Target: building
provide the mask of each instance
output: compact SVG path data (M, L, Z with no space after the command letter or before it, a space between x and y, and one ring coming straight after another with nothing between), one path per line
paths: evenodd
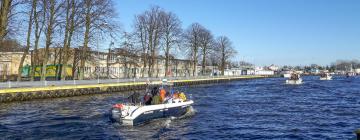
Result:
M84 79L109 78L124 78L145 77L149 77L149 67L143 63L143 57L131 53L122 49L115 49L109 53L109 52L88 51L87 58L85 62L84 73ZM160 56L155 59L155 64L151 74L152 77L164 77L166 72L169 77L180 77L192 75L192 64L190 60L186 60L171 58L169 64L168 70L165 70L165 57ZM0 79L9 79L9 77L15 77L18 73L19 62L20 62L23 52L0 52ZM76 79L80 76L80 62L81 50L77 48L71 48L68 53L69 53L67 64L70 69L71 76ZM61 68L57 65L62 64L63 49L60 46L55 48L50 48L47 66L51 65L55 70L52 70L54 75L58 80L60 72L57 71ZM29 70L31 70L31 59L32 57L37 60L37 64L33 63L36 67L40 74L41 66L43 61L44 49L39 49L37 59L33 52L27 55L23 64L27 69L27 75L23 75L23 77L29 77Z
M227 76L238 76L242 75L242 69L238 68L233 68L231 69L227 69L224 71L224 75Z
M276 74L273 72L275 71L269 70L255 70L255 75L267 75L268 76Z
M18 74L18 70L20 61L23 54L23 52L1 52L0 55L0 79L6 79L11 78L13 79ZM27 55L24 61L24 65L30 65L31 63L31 59L30 55Z
M358 69L354 69L354 72L358 74L360 74L360 68L356 68Z
M268 70L277 71L280 69L279 67L274 65L273 63L272 65L271 65L268 67L267 68Z

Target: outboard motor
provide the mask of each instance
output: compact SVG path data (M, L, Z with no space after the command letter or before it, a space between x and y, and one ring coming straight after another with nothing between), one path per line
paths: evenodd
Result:
M128 110L126 110L123 104L117 104L113 105L111 112L111 118L116 121L119 121L119 119L123 118L127 116L128 116L129 113Z

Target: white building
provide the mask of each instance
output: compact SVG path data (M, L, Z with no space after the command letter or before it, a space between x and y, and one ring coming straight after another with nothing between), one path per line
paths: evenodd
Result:
M227 76L238 76L242 75L242 70L238 68L234 68L232 69L227 69L224 71L224 75Z
M274 65L273 63L272 65L268 67L268 69L274 71L278 71L280 68L279 67Z
M274 75L274 71L270 70L255 70L255 75Z
M354 72L358 74L360 74L360 68L356 68L358 69L354 69Z

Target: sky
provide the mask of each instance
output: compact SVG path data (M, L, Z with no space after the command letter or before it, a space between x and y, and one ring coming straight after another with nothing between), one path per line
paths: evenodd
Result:
M182 22L182 27L186 29L191 24L195 22L199 23L211 31L216 36L224 35L229 37L239 54L233 59L247 61L259 65L307 65L315 63L323 65L327 65L339 59L347 60L356 59L360 59L360 0L115 0L115 5L123 30L128 31L132 31L132 27L135 15L140 14L152 6L158 6L177 15Z

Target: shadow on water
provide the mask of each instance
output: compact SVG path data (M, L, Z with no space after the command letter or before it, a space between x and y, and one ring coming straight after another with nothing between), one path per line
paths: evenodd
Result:
M352 139L356 137L353 133L360 125L359 115L360 111L360 78L352 78L336 77L331 81L321 81L316 77L303 77L305 83L301 85L284 85L285 79L281 78L260 79L208 85L179 88L190 94L195 102L193 106L196 113L183 118L169 118L157 120L144 125L133 127L126 127L110 121L109 116L109 110L113 104L124 101L129 94L108 94L67 98L39 100L1 104L0 109L0 133L3 139L240 139L256 139L260 138L273 139Z

